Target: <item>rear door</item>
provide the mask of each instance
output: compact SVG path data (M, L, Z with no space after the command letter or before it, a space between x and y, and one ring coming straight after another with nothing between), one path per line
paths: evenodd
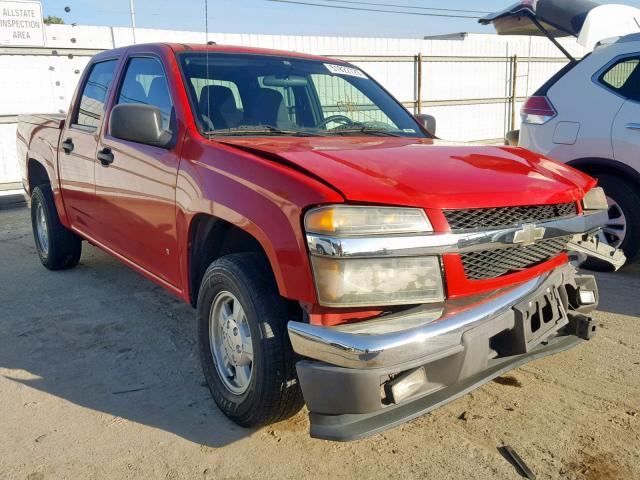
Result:
M180 283L177 243L175 198L177 174L180 160L178 135L174 105L166 73L166 67L160 57L152 54L131 54L123 70L119 86L114 95L113 106L124 103L139 103L151 105L160 109L163 115L163 128L173 132L174 140L169 148L164 148L118 139L110 135L107 122L104 126L97 153L102 158L106 154L113 162L106 164L98 160L96 167L96 193L100 223L100 239L110 248L176 288Z
M58 159L60 183L65 206L71 225L91 236L95 225L96 214L94 176L98 138L98 133L104 114L106 100L113 81L118 61L117 57L97 62L90 65L69 120L63 129Z
M599 80L604 86L625 99L613 122L611 133L614 158L640 172L640 131L640 54L633 54L620 57L613 62L601 75Z

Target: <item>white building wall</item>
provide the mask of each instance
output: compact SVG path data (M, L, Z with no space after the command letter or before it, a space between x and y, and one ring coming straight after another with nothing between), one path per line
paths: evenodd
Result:
M289 50L331 56L388 57L392 56L413 57L419 53L426 57L423 65L422 100L426 103L422 110L436 116L438 123L438 135L444 138L463 141L501 138L508 128L511 115L508 102L476 103L472 100L505 98L511 94L509 56L563 59L562 54L545 38L507 37L485 34L470 34L459 39L433 39L369 38L209 33L208 38L219 43ZM20 181L15 150L15 115L25 113L66 112L80 74L91 57L80 49L101 50L133 44L133 33L130 28L59 25L50 25L45 28L47 55L35 55L27 49L24 54L0 53L0 141L0 183ZM416 64L408 58L402 60L359 58L353 62L365 70L410 108L417 98ZM517 96L527 96L563 65L562 61L520 62L518 66ZM158 42L204 43L207 37L204 32L135 29L135 43ZM586 53L574 40L562 42L572 54L579 57ZM429 57L495 57L473 62L468 58L436 60ZM453 101L470 100L464 105L439 105ZM77 49L63 54L55 49Z

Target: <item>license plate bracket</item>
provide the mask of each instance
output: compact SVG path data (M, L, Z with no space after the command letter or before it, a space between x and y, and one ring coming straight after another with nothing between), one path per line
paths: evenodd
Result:
M499 351L501 356L507 356L527 353L537 346L555 332L569 323L567 312L567 307L563 301L558 289L554 287L549 287L534 298L529 299L514 306L514 325L512 329L503 332L492 340L494 348Z
M553 333L569 323L566 308L556 287L549 287L541 294L514 307L515 317L514 334L516 345L516 349L523 353L528 352Z

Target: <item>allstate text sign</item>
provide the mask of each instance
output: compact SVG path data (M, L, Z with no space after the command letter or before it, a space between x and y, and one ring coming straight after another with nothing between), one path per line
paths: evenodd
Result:
M27 1L0 0L0 45L19 46L44 46L44 31L42 9L41 2Z

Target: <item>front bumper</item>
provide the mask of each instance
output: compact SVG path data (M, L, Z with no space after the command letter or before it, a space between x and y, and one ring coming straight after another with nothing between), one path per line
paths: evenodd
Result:
M307 358L297 363L298 377L310 415L312 437L344 441L357 439L399 424L444 404L510 369L534 359L573 347L595 333L595 327L585 315L597 307L598 295L594 277L577 274L574 266L567 265L520 285L475 298L461 300L449 300L437 305L424 305L405 311L354 324L332 327L317 326L293 321L288 324L289 334L295 353ZM406 399L396 401L388 396L387 384L418 368L423 368L426 373L426 381ZM580 295L581 290L594 295Z

